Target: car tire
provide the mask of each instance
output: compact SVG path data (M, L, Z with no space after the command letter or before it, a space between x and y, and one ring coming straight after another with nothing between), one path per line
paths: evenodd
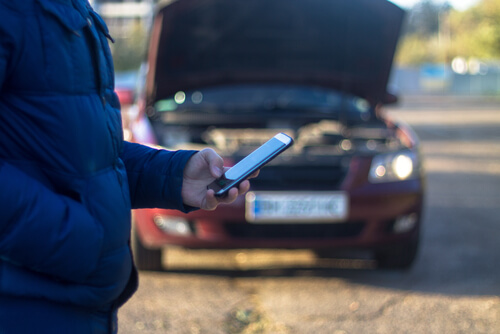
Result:
M163 249L155 249L147 248L141 241L136 229L134 228L132 229L131 242L132 252L133 252L135 264L138 270L149 271L160 271L164 269L162 263L163 253Z
M419 246L419 239L418 235L411 239L407 244L401 245L396 246L391 248L380 250L375 250L375 259L378 263L378 267L382 269L403 269L401 270L409 269L412 265L417 255Z

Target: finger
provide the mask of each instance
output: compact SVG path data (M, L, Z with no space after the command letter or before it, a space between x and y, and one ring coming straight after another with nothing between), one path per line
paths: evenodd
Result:
M256 170L253 174L250 175L249 179L254 178L258 176L260 172L260 169Z
M213 149L207 148L201 151L206 162L208 163L209 167L211 173L214 178L218 178L222 176L224 168L223 165L224 164L223 160Z
M239 192L238 188L232 187L234 188L231 188L221 202L221 203L225 203L227 204L231 203L235 201L239 194Z
M219 202L217 198L215 197L215 193L213 189L209 189L207 192L206 197L206 204L204 208L203 209L208 211L212 211L215 210Z
M223 204L221 203L228 204L229 204L235 201L239 194L239 192L238 188L234 187L228 190L226 194L226 195L222 197L214 197L216 198L218 202L217 204Z
M239 195L241 195L245 193L249 190L250 186L250 182L247 180L244 181L240 183L238 191Z
M231 188L224 197L216 197L214 191L211 189L207 191L206 200L206 206L205 210L211 211L216 209L218 205L223 203L225 204L229 204L235 201L239 194L239 192L237 188Z

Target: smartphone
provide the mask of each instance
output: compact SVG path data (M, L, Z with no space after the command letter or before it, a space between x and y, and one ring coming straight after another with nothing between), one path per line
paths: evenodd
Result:
M262 167L288 148L293 144L293 139L289 136L283 133L278 133L273 137L247 156L240 161L224 173L225 174L207 186L208 189L213 189L215 192L215 196L222 197L226 195L230 188L238 186L243 181L250 176L256 171Z

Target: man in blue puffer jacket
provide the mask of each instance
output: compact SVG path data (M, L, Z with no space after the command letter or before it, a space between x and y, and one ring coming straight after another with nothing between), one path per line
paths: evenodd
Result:
M153 149L123 141L118 99L113 90L114 73L108 45L109 34L104 23L85 0L0 0L0 333L116 333L116 311L136 290L137 278L129 246L131 208L158 207L187 211L197 208L212 210L221 202L205 186L223 172L222 159L212 150L173 152ZM247 180L222 201L230 202L249 189Z

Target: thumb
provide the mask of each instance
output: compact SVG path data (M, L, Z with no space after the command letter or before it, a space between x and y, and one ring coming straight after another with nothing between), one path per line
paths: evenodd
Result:
M214 178L218 178L222 176L223 172L223 164L224 164L223 160L213 149L207 148L201 151L202 154L206 162L208 163L209 167L211 173Z

